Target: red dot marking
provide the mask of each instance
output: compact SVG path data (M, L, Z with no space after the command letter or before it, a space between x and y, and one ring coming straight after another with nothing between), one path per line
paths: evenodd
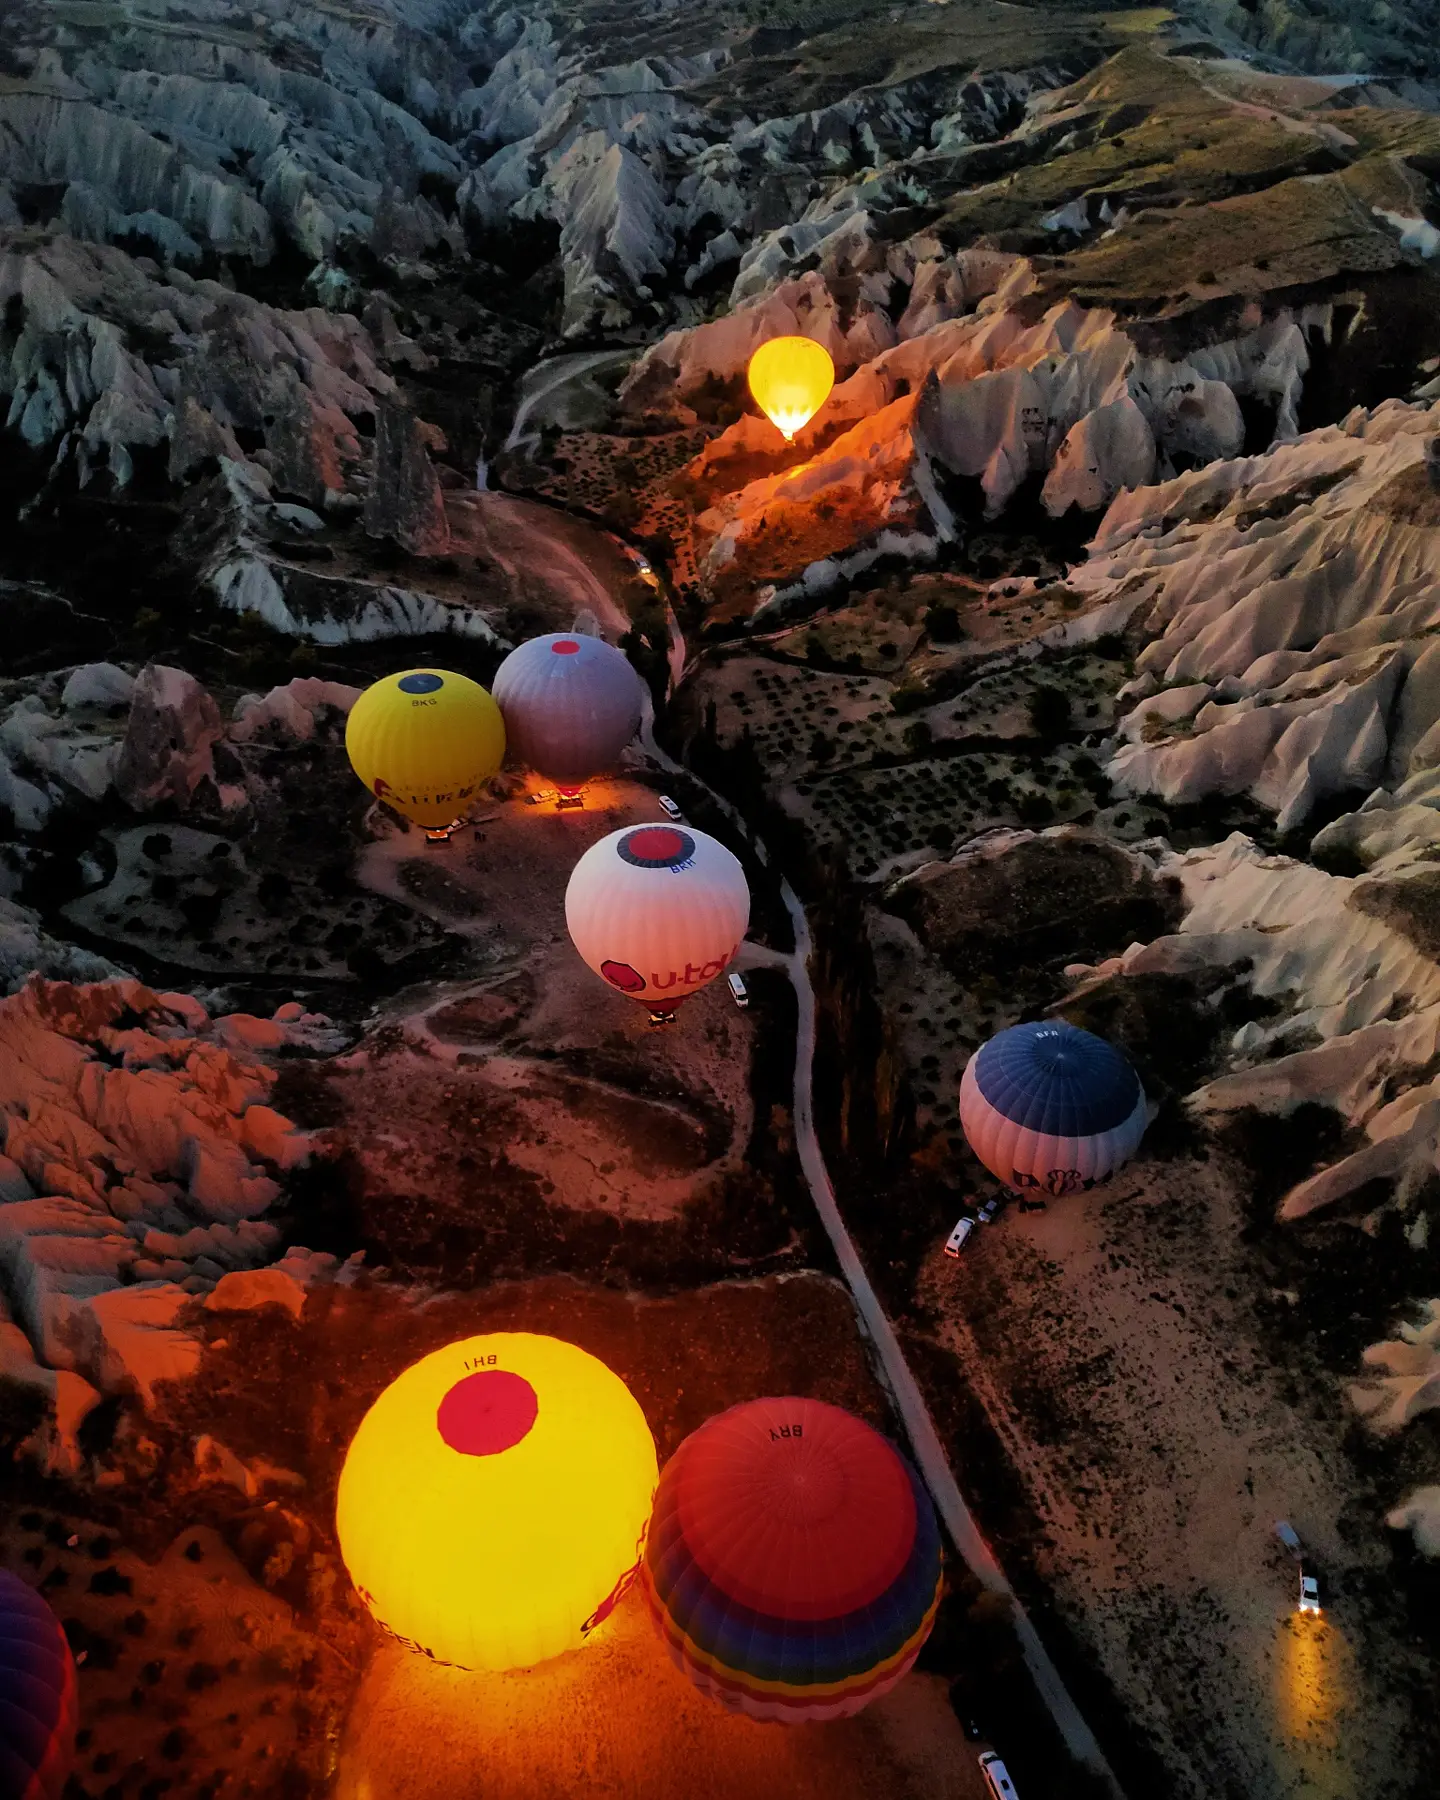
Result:
M680 832L668 827L657 826L638 829L625 840L625 848L634 856L648 862L662 863L678 859L686 852L685 840Z
M580 646L574 639L561 639L551 644L552 653L560 655L567 655L578 654Z
M502 1453L522 1441L533 1427L538 1413L538 1398L530 1383L514 1372L496 1369L479 1371L463 1378L446 1392L437 1411L436 1424L444 1443L461 1454L480 1456Z

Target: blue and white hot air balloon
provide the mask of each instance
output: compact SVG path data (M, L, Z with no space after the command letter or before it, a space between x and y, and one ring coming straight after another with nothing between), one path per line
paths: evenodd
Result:
M961 1122L972 1150L988 1170L1009 1187L1058 1195L1089 1188L1108 1177L1136 1151L1147 1124L1147 1101L1136 1071L1115 1047L1098 1036L1060 1020L1021 1024L998 1033L971 1058L962 1077L959 1106Z

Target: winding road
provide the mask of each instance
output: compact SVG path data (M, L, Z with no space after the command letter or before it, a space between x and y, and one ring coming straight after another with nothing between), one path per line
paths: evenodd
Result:
M1116 1800L1125 1800L1119 1782L962 1496L922 1392L842 1218L814 1124L812 1082L816 1026L815 993L808 973L812 943L806 910L788 881L781 881L781 895L792 922L795 949L787 955L746 946L748 964L784 969L797 997L797 1021L793 1103L794 1134L803 1174L910 1442L915 1458L953 1544L983 1588L1008 1600L1019 1645L1037 1691L1074 1759L1106 1780ZM654 736L654 709L647 694L639 741L656 767L698 783L699 778L661 749ZM768 864L772 860L737 808L702 782L706 792Z

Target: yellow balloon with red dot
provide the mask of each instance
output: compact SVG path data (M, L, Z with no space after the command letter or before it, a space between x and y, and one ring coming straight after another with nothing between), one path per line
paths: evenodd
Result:
M435 1660L471 1669L498 1670L528 1667L583 1644L616 1605L639 1565L657 1478L655 1445L641 1408L621 1379L590 1353L549 1335L501 1332L470 1338L431 1353L401 1374L372 1404L347 1452L337 1495L337 1528L343 1560L365 1605L392 1635Z

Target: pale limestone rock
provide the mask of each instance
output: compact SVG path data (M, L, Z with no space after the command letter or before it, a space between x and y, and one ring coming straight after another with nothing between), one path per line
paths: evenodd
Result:
M266 1262L280 1245L277 1228L258 1218L280 1191L250 1154L283 1168L295 1167L309 1154L309 1139L266 1105L270 1071L190 1032L210 1026L204 1010L186 996L156 995L132 980L79 987L33 980L0 1007L0 1120L10 1189L40 1187L39 1199L19 1195L0 1207L0 1265L37 1355L54 1366L78 1368L105 1384L117 1381L114 1358L131 1353L115 1334L169 1328L161 1313L184 1290L207 1289L229 1272ZM271 1034L313 1036L325 1024L302 1011L291 1024L251 1020ZM97 1300L111 1293L151 1295L144 1303L108 1302L99 1309L104 1331L90 1318ZM125 1058L120 1067L95 1058L92 1045ZM184 1360L185 1346L157 1339L154 1346ZM114 1026L121 1013L139 1013L146 1023ZM151 1285L124 1287L134 1276ZM175 1204L184 1192L188 1214Z
M137 810L144 811L168 799L185 804L203 780L214 778L213 746L223 733L223 725L214 700L193 676L181 670L154 664L145 666L136 683L125 739L115 773L115 785L122 798Z
M142 1282L101 1293L73 1315L76 1360L105 1393L137 1393L147 1411L153 1409L159 1382L187 1380L198 1370L203 1350L199 1339L175 1325L191 1300L176 1283L163 1282Z
M1201 683L1156 691L1142 697L1141 703L1119 721L1118 734L1126 743L1141 743L1150 738L1160 738L1166 735L1168 729L1188 722L1211 697L1213 690L1209 685Z
M1386 1525L1393 1530L1407 1530L1411 1532L1417 1549L1427 1557L1440 1557L1440 1486L1423 1486L1411 1493L1403 1503L1386 1515Z
M249 695L237 702L227 735L234 742L250 742L268 729L298 741L309 741L315 734L318 716L325 708L346 715L363 690L345 684L309 677L303 677L274 688L264 697Z
M977 302L991 295L1022 260L1011 252L966 248L949 257L920 263L915 269L909 300L896 331L901 341L922 336L932 328L973 308Z
M155 998L158 1005L166 1011L172 1013L193 1033L200 1033L208 1029L211 1017L203 1004L192 995L168 991L155 994Z
M297 1319L304 1308L306 1287L284 1267L276 1266L270 1268L227 1273L218 1282L204 1303L207 1310L226 1312L247 1311L269 1305L280 1305Z
M214 1021L213 1032L216 1039L228 1049L240 1052L254 1051L265 1052L280 1049L287 1041L284 1027L269 1019L262 1019L250 1014L236 1013L223 1016Z
M365 505L365 529L371 536L391 536L407 550L420 555L443 554L450 546L450 533L441 490L414 415L397 403L382 401L377 411L373 474Z
M1143 486L1153 478L1156 465L1155 438L1142 411L1128 395L1093 409L1072 426L1060 444L1041 496L1048 512L1057 518L1074 505L1085 511L1096 511L1107 505L1123 490Z
M561 220L561 252L566 276L562 331L568 337L624 323L636 301L650 298L646 277L663 277L673 245L664 195L646 162L632 150L596 131L578 139L545 178L554 212Z
M1370 786L1384 770L1387 751L1386 720L1404 664L1391 655L1367 679L1299 699L1257 706L1248 698L1227 705L1210 700L1195 715L1193 736L1154 744L1134 742L1114 755L1109 769L1117 791L1123 794L1157 793L1170 804L1194 804L1208 795L1246 793L1274 811L1281 830L1303 822L1317 801L1330 794Z
M252 1105L240 1116L240 1142L251 1156L286 1170L306 1165L312 1153L312 1140L309 1134L297 1130L288 1119L267 1105Z
M96 710L109 711L129 707L136 682L128 672L114 664L102 662L84 665L73 670L67 679L61 693L61 704L66 711Z
M39 914L6 898L0 898L0 994L11 994L35 973L52 978L79 981L95 981L120 976L123 972L110 960L77 946L51 937L42 929Z
M124 1235L120 1222L70 1199L44 1198L0 1208L0 1265L21 1321L39 1358L54 1367L79 1367L75 1342L86 1304L119 1287L135 1259L134 1244Z
M57 783L93 800L102 798L111 783L119 751L118 737L112 730L88 728L68 716L52 714L41 697L32 693L12 704L0 719L0 758L10 770L20 769L41 778L43 790L51 800L60 798Z
M1380 1436L1397 1432L1422 1412L1440 1405L1440 1301L1427 1301L1419 1325L1401 1324L1398 1338L1368 1347L1361 1359L1375 1374L1349 1388L1349 1399L1370 1430Z

